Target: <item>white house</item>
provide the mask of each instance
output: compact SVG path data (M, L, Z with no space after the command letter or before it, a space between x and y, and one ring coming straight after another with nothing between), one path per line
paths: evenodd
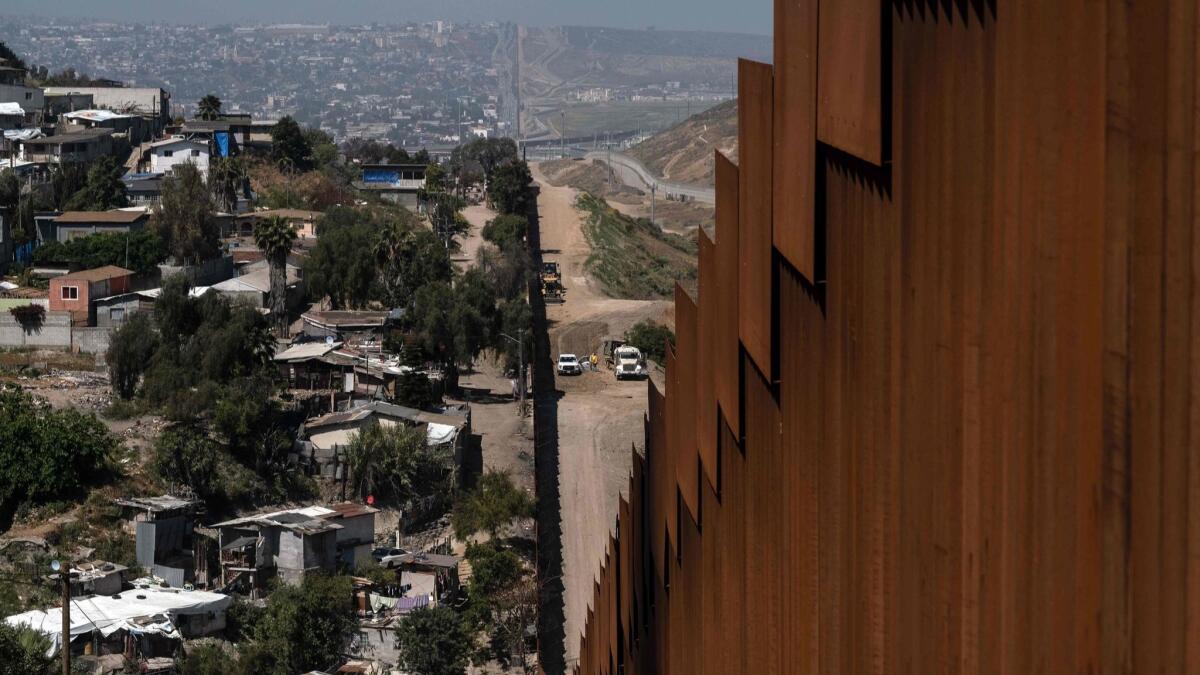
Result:
M199 141L180 138L171 138L151 144L151 173L170 173L176 165L189 162L197 166L202 175L206 176L209 165L210 151L207 143Z

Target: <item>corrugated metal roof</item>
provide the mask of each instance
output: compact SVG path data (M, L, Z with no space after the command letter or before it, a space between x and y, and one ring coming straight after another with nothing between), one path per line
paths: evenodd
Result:
M95 282L128 276L135 274L131 271L120 267L110 265L103 267L71 273L56 278L55 281L62 280L73 280Z
M64 113L63 116L69 119L79 119L96 122L102 122L117 119L125 119L132 118L132 115L122 114L107 110L94 109Z
M147 212L143 210L136 211L122 210L112 210L108 211L68 211L55 218L54 222L58 224L70 224L74 223L83 224L103 223L126 224L132 224L149 216Z
M331 344L320 342L311 343L295 345L280 353L274 356L274 360L278 362L295 362L308 360L322 357L343 344L337 341Z

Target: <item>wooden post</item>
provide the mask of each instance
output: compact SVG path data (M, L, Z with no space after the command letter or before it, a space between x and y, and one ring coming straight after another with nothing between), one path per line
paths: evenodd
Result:
M70 631L70 603L71 593L69 572L65 569L60 572L59 576L62 583L62 642L61 646L62 664L62 675L71 675L70 640L71 636Z

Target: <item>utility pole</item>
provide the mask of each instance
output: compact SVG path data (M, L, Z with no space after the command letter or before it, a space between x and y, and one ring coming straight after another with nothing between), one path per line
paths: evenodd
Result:
M560 158L565 159L566 157L565 145L566 135L565 108L564 110L560 111L561 120L560 135Z
M70 606L71 602L71 586L72 574L69 570L69 566L65 566L57 560L53 560L50 565L52 570L58 573L50 577L58 579L61 583L62 600L61 625L61 655L62 675L71 675L71 656L70 652L71 636Z
M656 196L656 184L652 182L650 186L652 195L651 214L650 219L652 225L655 225L655 218Z
M71 634L70 609L71 596L70 579L70 574L64 571L59 574L62 581L62 644L61 648L62 654L62 675L71 675L70 638Z
M523 338L524 328L518 330L518 338L514 338L506 334L500 333L503 337L518 344L519 357L518 384L519 406L518 411L520 415L524 416L525 405L526 383L523 349L524 345Z

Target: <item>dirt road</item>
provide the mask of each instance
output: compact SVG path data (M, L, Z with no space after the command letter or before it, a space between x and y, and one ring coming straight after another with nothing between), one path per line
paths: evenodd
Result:
M619 495L626 486L633 444L643 444L643 420L646 404L646 383L634 381L616 382L611 371L604 369L579 376L556 378L556 388L562 395L557 404L559 473L558 480L561 529L565 656L568 669L575 663L595 575L614 524ZM670 302L609 299L584 270L590 249L582 229L581 213L574 208L576 193L572 188L551 186L534 164L532 173L540 185L539 210L543 259L560 262L566 294L566 303L547 306L552 357L568 351L583 357L600 348L600 341L607 335L619 336L637 321L648 318L661 321L670 310Z

